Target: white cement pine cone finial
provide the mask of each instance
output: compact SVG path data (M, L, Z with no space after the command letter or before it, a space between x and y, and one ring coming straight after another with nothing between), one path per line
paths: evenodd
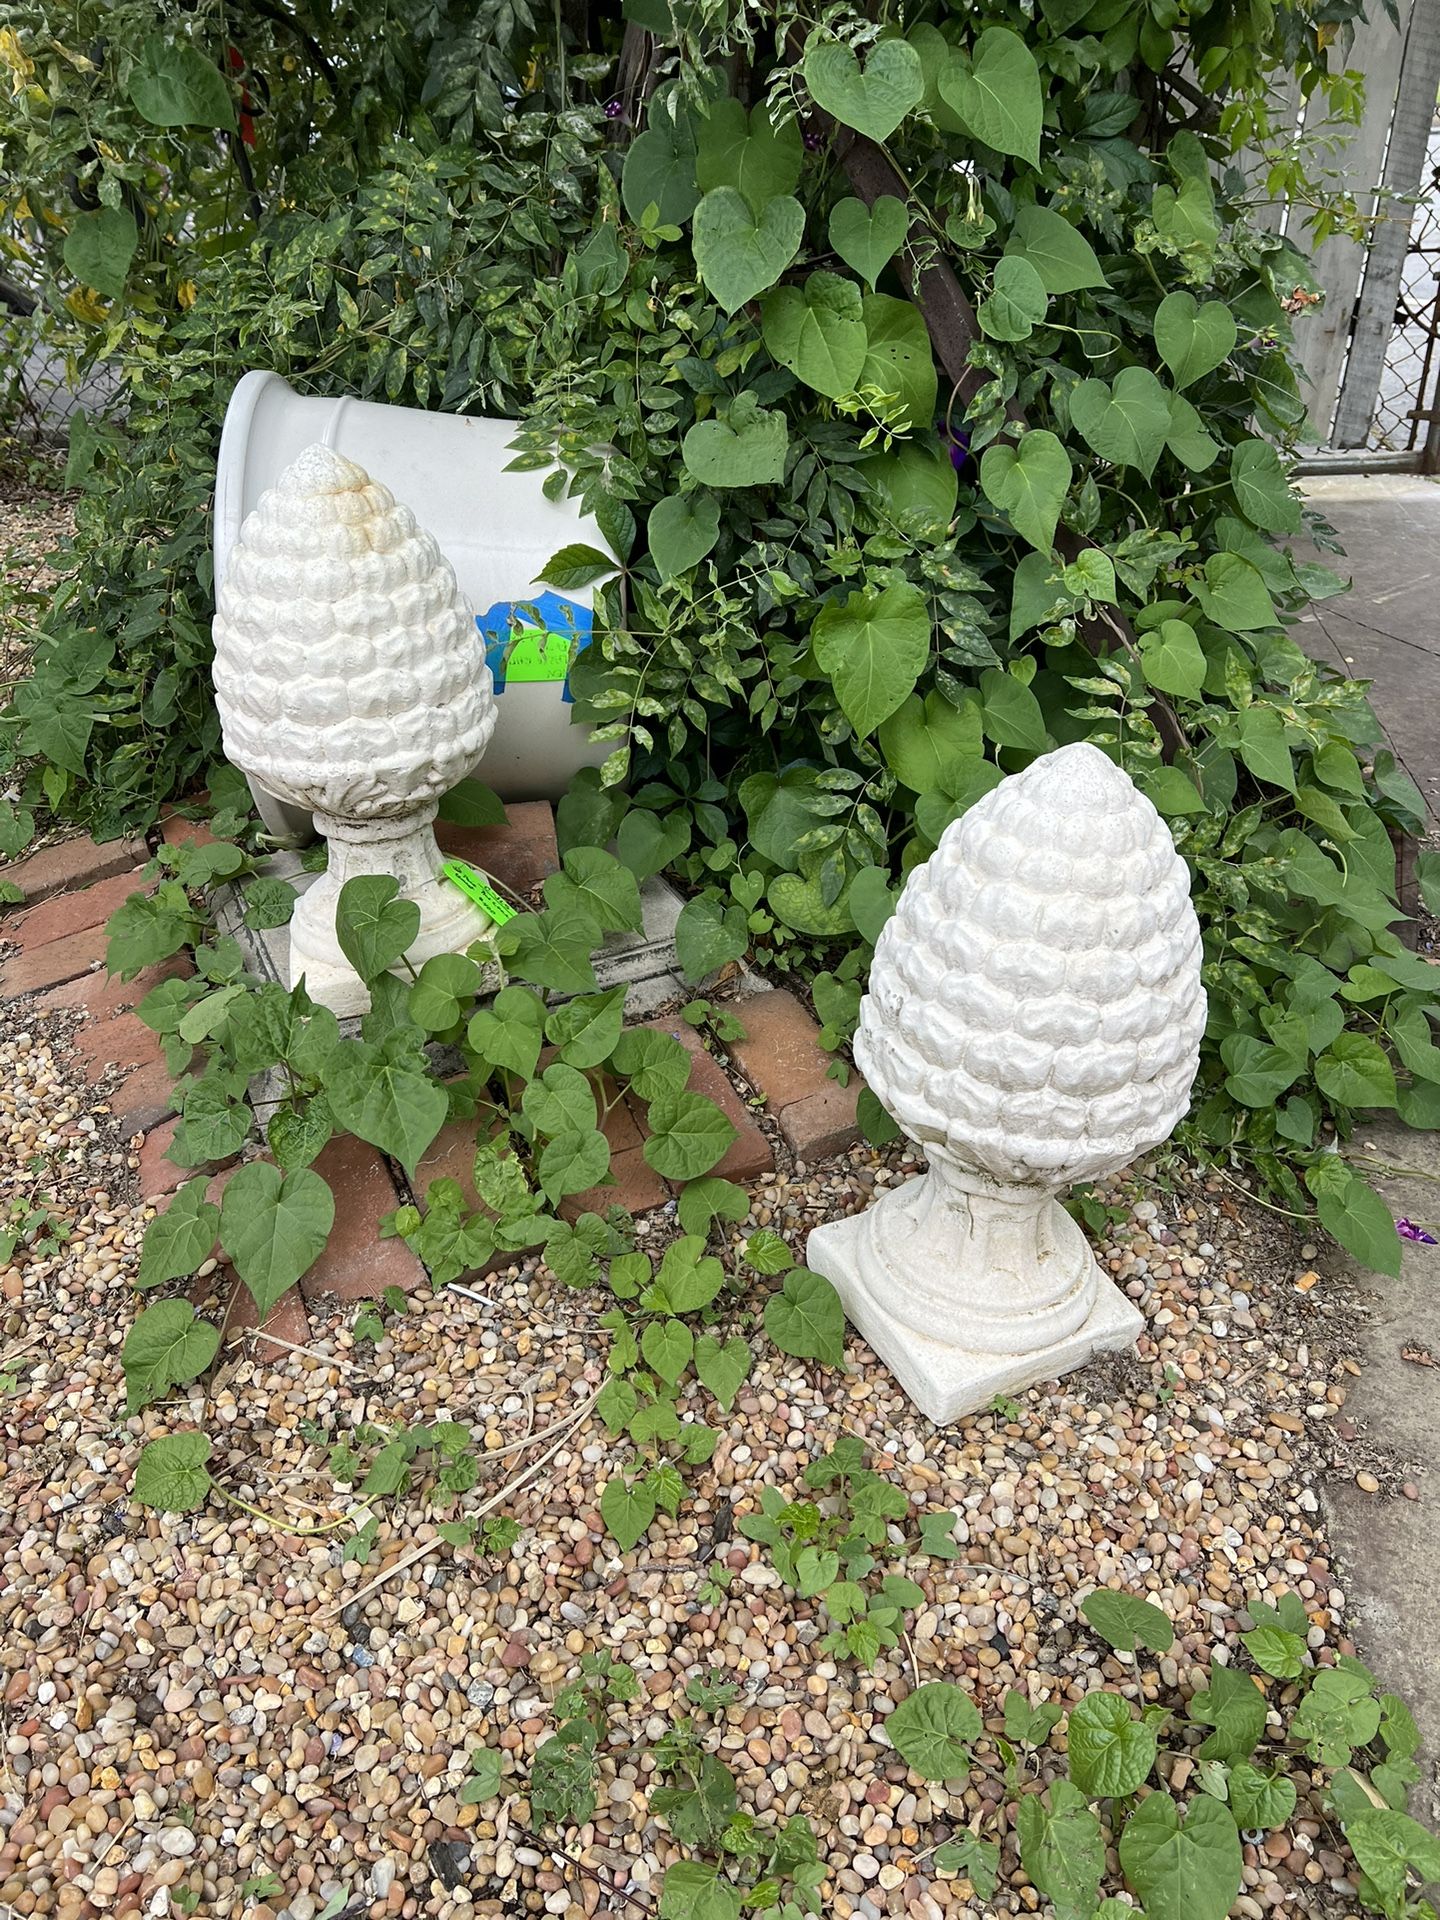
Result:
M332 817L360 821L401 817L437 800L478 762L496 722L494 691L482 640L450 566L433 539L388 489L327 446L305 448L246 519L216 599L214 681L227 758L280 798Z
M986 795L946 831L933 857L913 872L877 946L854 1046L856 1060L875 1094L929 1157L1007 1184L1052 1189L1117 1169L1165 1140L1186 1112L1207 1008L1200 980L1200 938L1185 868L1162 818L1123 771L1096 747L1076 743L1045 755Z

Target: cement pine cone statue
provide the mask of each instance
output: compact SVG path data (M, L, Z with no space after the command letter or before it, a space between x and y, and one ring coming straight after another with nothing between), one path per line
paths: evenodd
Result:
M440 878L441 857L431 830L439 799L478 762L496 722L493 685L481 637L437 543L383 485L323 444L301 452L245 521L217 597L213 678L227 758L279 798L311 810L329 843L329 870L301 896L291 924L290 983L304 976L312 998L342 1014L364 1010L368 995L337 944L334 920L338 893L347 880L361 874L390 874L421 910L420 932L408 955L413 966L441 952L462 951L491 930L486 914Z
M1053 1196L1063 1187L1116 1170L1164 1141L1186 1112L1206 1010L1200 978L1200 938L1186 870L1156 809L1100 749L1081 743L1050 752L990 792L947 830L931 859L913 871L878 942L853 1051L871 1089L928 1157L929 1172L891 1191L862 1215L815 1230L807 1260L837 1286L850 1317L928 1416L943 1424L1004 1392L1062 1374L1100 1350L1130 1345L1143 1322L1097 1265L1082 1234Z

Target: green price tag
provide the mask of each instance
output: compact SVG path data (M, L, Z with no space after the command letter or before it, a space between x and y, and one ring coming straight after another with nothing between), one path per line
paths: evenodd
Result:
M458 888L488 915L496 926L501 926L516 916L517 910L505 902L481 874L464 862L451 859L443 863L442 876Z

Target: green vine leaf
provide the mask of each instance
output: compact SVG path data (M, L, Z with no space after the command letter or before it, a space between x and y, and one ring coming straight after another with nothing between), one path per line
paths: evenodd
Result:
M767 295L762 310L762 336L772 357L815 390L833 399L849 394L860 380L868 348L859 289L854 282L830 272L811 273L802 287L783 285Z
M209 1257L217 1237L221 1210L207 1199L208 1181L202 1178L189 1180L177 1190L165 1211L156 1215L146 1228L135 1286L145 1288L190 1275Z
M655 1516L657 1505L656 1495L643 1480L627 1481L618 1473L608 1480L600 1498L600 1511L608 1529L623 1552L628 1552L644 1536Z
M983 331L992 338L1007 343L1023 342L1045 318L1049 298L1040 274L1027 257L1017 254L1003 256L994 269L991 294L977 307L977 318Z
M664 1091L651 1100L647 1115L649 1134L642 1149L645 1160L666 1179L689 1180L706 1173L721 1160L739 1134L732 1122L713 1101L698 1093Z
M219 1328L196 1317L193 1308L187 1300L162 1300L141 1312L126 1338L120 1357L127 1387L127 1414L133 1415L174 1385L194 1379L209 1366L219 1345Z
M926 1780L943 1781L962 1778L969 1773L972 1745L983 1734L983 1721L973 1701L959 1686L949 1682L930 1682L915 1688L884 1722L888 1738L907 1765Z
M1131 1653L1141 1646L1163 1654L1174 1645L1174 1632L1170 1620L1160 1608L1133 1595L1102 1588L1094 1591L1082 1602L1081 1611L1085 1618L1116 1651Z
M662 581L672 581L682 578L713 550L718 541L721 515L718 500L707 491L673 494L655 505L649 517L647 535L650 552Z
M1044 94L1036 59L1022 39L1008 28L993 26L980 33L969 58L957 53L939 80L939 93L977 140L999 153L1013 155L1038 168Z
M788 435L783 412L761 408L753 392L743 393L730 403L724 418L700 420L686 432L682 449L685 466L692 475L706 486L723 489L777 484L783 479L788 445Z
M136 1468L133 1495L140 1504L162 1512L187 1513L203 1506L213 1482L205 1464L211 1453L211 1440L202 1432L183 1432L150 1441L142 1450Z
M234 110L227 84L219 69L194 46L168 40L158 33L147 39L130 71L127 88L130 101L147 122L161 128L190 127L234 130Z
M392 1156L412 1178L419 1161L435 1139L449 1114L445 1089L408 1058L392 1059L381 1049L364 1042L351 1044L333 1061L327 1084L327 1096L333 1117L340 1127Z
M716 1336L702 1333L695 1341L694 1359L697 1376L713 1395L723 1411L729 1413L741 1386L748 1377L753 1362L749 1344L739 1335L731 1336L722 1344Z
M863 588L821 609L812 627L811 640L817 662L831 680L842 709L859 736L871 734L907 698L927 661L931 642L931 622L924 596L910 583L896 583L878 590Z
M838 41L813 38L805 51L802 69L806 86L817 106L845 126L883 144L924 97L924 84L919 54L903 40L893 39L878 42L869 48L863 70L853 50Z
M1242 1884L1243 1864L1240 1840L1233 1813L1218 1801L1203 1794L1189 1804L1182 1824L1180 1810L1167 1794L1157 1793L1144 1800L1127 1821L1119 1842L1120 1861L1127 1881L1143 1902L1147 1920L1224 1920Z
M1105 1863L1105 1846L1100 1824L1085 1795L1067 1780L1056 1780L1044 1794L1023 1794L1017 1809L1017 1826L1022 1864L1029 1879L1053 1903L1057 1920L1092 1920Z
M396 965L419 934L421 912L416 902L399 898L399 883L391 876L363 875L346 882L338 896L335 915L336 937L347 960L366 984Z
M904 244L909 228L909 218L904 202L892 196L882 195L869 207L854 197L839 200L831 210L828 230L831 247L873 290L883 269Z
M793 117L773 126L763 102L748 113L740 101L726 97L711 104L707 117L698 123L695 177L702 194L723 186L737 189L757 212L775 197L792 194L800 180L804 154L800 124Z
M1053 549L1056 526L1072 477L1072 465L1059 438L1045 429L1033 429L1022 434L1017 447L998 441L985 450L981 463L981 486L995 507L1008 514L1018 533L1040 552L1048 555Z
M844 1364L844 1310L831 1282L805 1268L799 1266L786 1275L780 1291L771 1295L766 1304L764 1319L765 1331L782 1352L801 1358L815 1358L835 1367Z
M334 1199L330 1188L316 1172L305 1167L285 1174L265 1161L251 1161L237 1170L226 1183L220 1209L220 1239L252 1296L261 1324L285 1293L309 1270L325 1247L334 1219Z
M1237 323L1228 306L1218 300L1199 304L1192 294L1183 290L1168 294L1154 314L1153 331L1160 357L1171 371L1179 388L1190 386L1222 364L1235 349L1238 336Z
M730 315L776 283L799 251L806 217L800 202L788 194L777 194L756 211L736 188L722 185L705 194L695 209L693 226L696 267L705 286L725 312Z
M1004 252L1019 254L1035 268L1047 293L1053 296L1109 285L1092 246L1062 212L1030 203L1016 208L1014 228Z
M1076 429L1096 454L1118 466L1132 466L1149 479L1172 427L1170 404L1165 388L1152 372L1143 367L1126 367L1109 383L1091 378L1080 383L1070 395L1071 419Z
M1071 1712L1068 1730L1069 1771L1072 1782L1086 1795L1120 1797L1134 1793L1149 1775L1157 1754L1156 1732L1148 1723L1136 1719L1129 1703L1118 1694L1102 1691L1088 1695Z

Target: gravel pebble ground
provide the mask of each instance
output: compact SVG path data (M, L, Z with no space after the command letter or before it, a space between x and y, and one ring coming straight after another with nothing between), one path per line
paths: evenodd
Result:
M462 1418L496 1455L572 1411L604 1376L603 1305L531 1268L413 1303L377 1347L352 1336L353 1309L312 1315L312 1343L298 1351L246 1337L201 1385L127 1420L119 1358L145 1214L133 1204L135 1153L113 1137L71 1064L62 1026L15 1002L0 1012L0 1124L7 1142L0 1207L45 1193L71 1237L52 1251L22 1247L0 1274L0 1747L0 1899L7 1914L75 1919L174 1912L315 1920L339 1892L347 1916L647 1913L675 1843L647 1809L651 1743L682 1710L685 1681L719 1668L742 1689L710 1734L761 1817L808 1813L829 1866L827 1914L964 1920L1039 1908L1027 1884L981 1907L966 1881L933 1870L933 1847L999 1798L990 1779L923 1789L886 1742L883 1718L919 1679L962 1680L992 1717L1007 1687L1071 1702L1101 1684L1172 1701L1204 1684L1203 1662L1236 1643L1248 1597L1294 1590L1305 1598L1317 1651L1347 1648L1315 1492L1325 1473L1360 1468L1346 1424L1345 1304L1303 1277L1316 1253L1222 1182L1171 1162L1162 1178L1111 1181L1101 1258L1148 1318L1141 1350L941 1432L919 1417L856 1338L845 1375L784 1357L755 1333L756 1366L727 1420L693 1387L693 1410L722 1428L712 1465L688 1471L689 1498L632 1553L618 1556L596 1509L605 1476L627 1450L587 1417L508 1508L523 1529L508 1561L440 1547L434 1529L458 1504L410 1494L387 1506L368 1566L342 1566L338 1532L283 1531L344 1520L348 1495L328 1474L328 1441L362 1427ZM916 1509L955 1508L961 1559L894 1558L927 1592L905 1641L868 1673L824 1657L815 1603L798 1601L732 1526L767 1484L787 1489L842 1432L857 1434ZM602 1647L634 1664L641 1696L613 1714L595 1820L560 1837L534 1833L523 1794L476 1808L459 1800L471 1747L500 1745L522 1786L557 1688ZM1295 1764L1302 1800L1288 1830L1247 1853L1239 1915L1353 1913L1350 1867ZM912 1170L903 1150L859 1150L825 1166L796 1166L755 1191L753 1217L803 1251L805 1232ZM145 1513L128 1496L141 1439L196 1424L211 1431L220 1499L183 1518ZM1078 1601L1104 1581L1150 1595L1174 1618L1177 1643L1164 1659L1113 1656L1078 1618ZM511 1450L458 1506L472 1506L537 1454ZM433 1549L363 1599L352 1595L428 1541ZM1402 1471L1367 1454L1362 1465L1399 1493ZM729 1591L701 1595L715 1560L731 1569ZM644 1223L652 1246L675 1230L664 1212Z

